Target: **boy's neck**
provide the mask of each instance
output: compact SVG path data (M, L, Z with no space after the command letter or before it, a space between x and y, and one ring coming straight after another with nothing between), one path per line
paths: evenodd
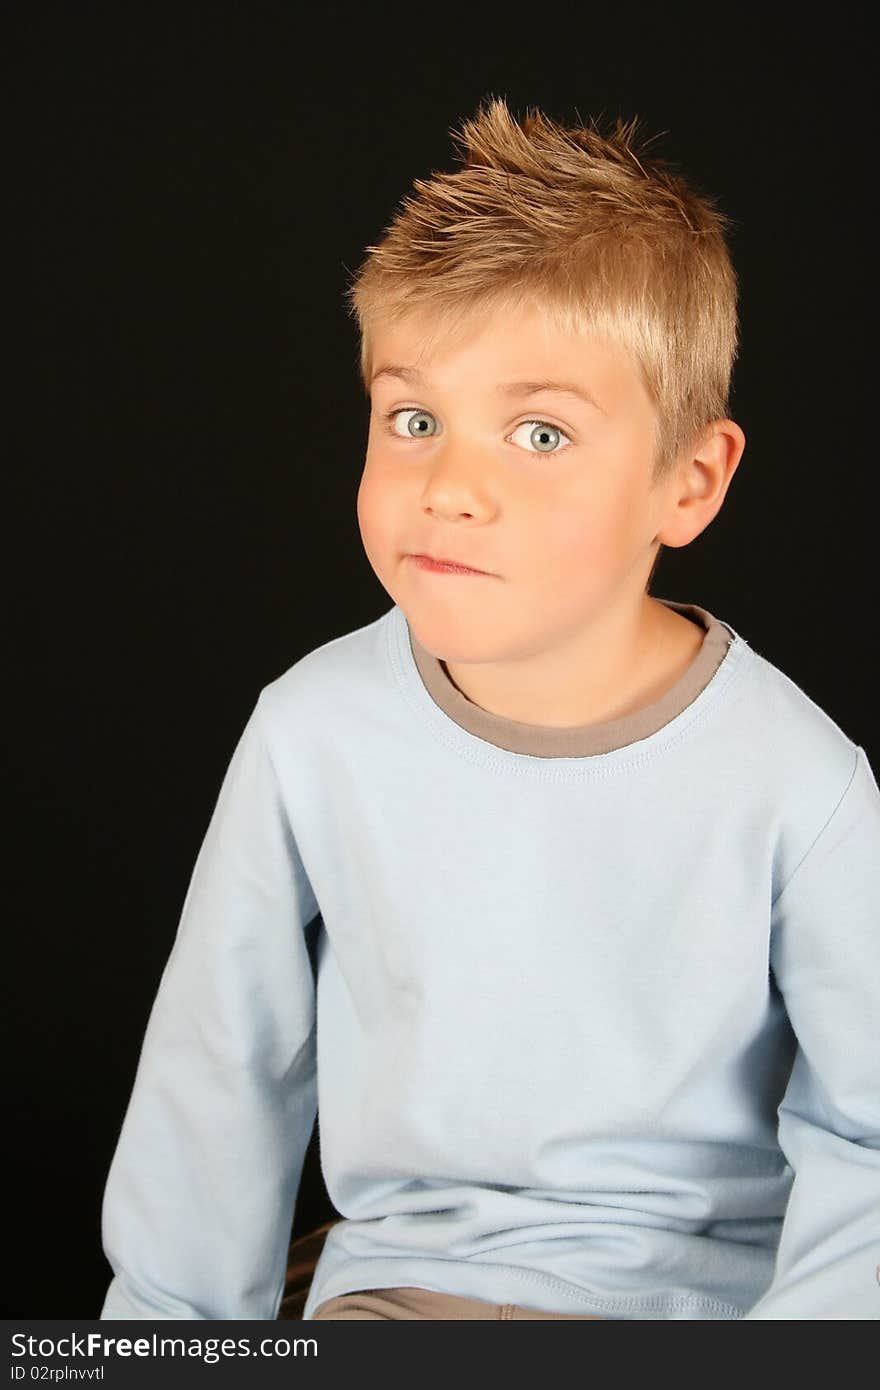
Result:
M468 700L496 716L546 727L578 727L628 716L656 702L681 678L701 647L705 629L646 594L635 617L610 629L607 624L591 649L584 643L569 655L554 652L529 660L506 663L441 663L449 679Z

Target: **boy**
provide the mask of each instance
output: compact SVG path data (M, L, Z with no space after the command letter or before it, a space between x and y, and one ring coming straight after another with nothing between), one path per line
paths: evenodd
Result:
M564 130L536 111L517 124L501 99L463 125L464 168L419 182L352 287L373 413L357 512L366 553L395 606L374 622L315 649L262 690L233 756L197 862L151 1017L104 1201L104 1243L114 1271L102 1318L275 1318L280 1304L296 1191L317 1109L326 1190L343 1219L330 1230L313 1278L303 1318L574 1317L584 1319L876 1318L880 1309L880 1111L876 1043L880 1001L880 793L863 749L731 627L699 606L649 596L660 545L686 546L717 516L746 443L726 404L736 345L736 286L719 213L678 175L635 154L632 128ZM304 930L322 921L313 973Z

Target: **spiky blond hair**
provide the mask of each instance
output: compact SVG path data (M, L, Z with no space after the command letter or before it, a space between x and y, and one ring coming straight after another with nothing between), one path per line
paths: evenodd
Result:
M415 312L431 320L433 342L472 325L483 313L537 302L563 332L595 334L627 348L657 410L653 481L661 481L712 420L727 416L731 374L737 351L737 281L724 236L733 222L666 162L645 157L646 140L636 147L637 116L602 134L597 121L565 128L532 106L518 122L502 98L493 97L450 135L463 152L461 170L416 180L378 244L366 247L366 257L345 292L360 333L360 376L367 390L372 370L371 325L378 321L394 323Z

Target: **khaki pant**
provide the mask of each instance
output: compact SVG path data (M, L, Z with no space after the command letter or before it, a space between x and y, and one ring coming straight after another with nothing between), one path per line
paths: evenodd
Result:
M310 1320L329 1319L385 1320L392 1319L460 1320L479 1319L606 1320L597 1315L580 1315L541 1311L514 1304L499 1304L412 1287L394 1287L353 1292L330 1298L319 1305L312 1314Z

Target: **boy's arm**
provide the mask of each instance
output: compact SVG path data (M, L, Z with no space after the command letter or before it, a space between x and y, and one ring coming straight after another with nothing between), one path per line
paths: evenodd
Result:
M106 1185L102 1224L104 1249L114 1271L101 1314L101 1319L274 1319L281 1299L296 1195L316 1113L315 990L303 927L319 911L296 848L262 731L261 695L234 751L192 874L177 932L148 1021L135 1081Z
M773 1282L745 1317L753 1319L880 1319L880 933L880 794L864 750L856 748L853 776L836 809L776 901L772 918L771 963L799 1044L787 1089L778 1109L779 1141L795 1175L783 1224Z

